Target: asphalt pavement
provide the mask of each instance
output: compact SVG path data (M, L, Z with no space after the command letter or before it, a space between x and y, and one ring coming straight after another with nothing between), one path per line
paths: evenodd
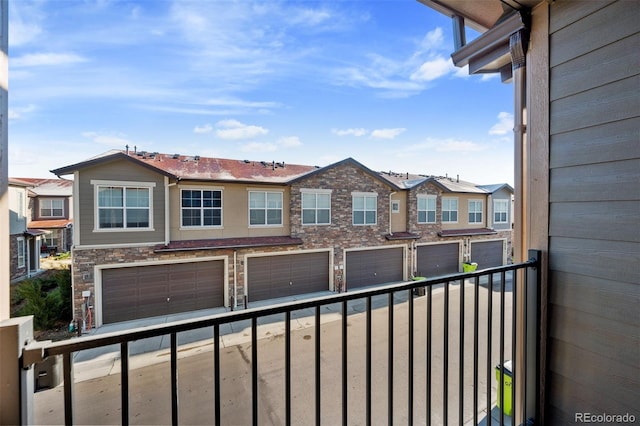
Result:
M393 388L388 387L388 308L386 295L374 299L372 363L373 424L386 424L389 416L388 395L392 392L394 422L405 425L408 420L407 390L408 336L407 292L399 292L395 300L394 317ZM79 352L74 357L76 421L82 424L120 424L120 365L118 344L108 347ZM130 423L135 424L165 424L171 421L169 386L169 336L141 340L130 345ZM210 328L179 334L179 350L180 424L211 424L213 420L213 402L212 332ZM245 321L221 327L221 395L223 424L240 425L251 423L251 323ZM258 330L259 399L259 424L284 424L283 324L280 317L261 319ZM315 381L313 373L315 322L313 310L297 311L292 317L292 424L315 423ZM451 285L450 310L448 381L448 417L451 424L472 424L473 350L472 331L465 334L463 357L463 380L458 379L460 342L457 336L460 310L459 285ZM336 304L323 307L321 319L322 424L341 424L341 328L341 305ZM366 320L364 300L348 304L348 400L349 424L364 424L363 410L366 381L364 366L364 325ZM434 290L431 368L431 416L433 424L441 424L443 419L443 326L443 290ZM426 420L426 350L425 333L422 325L426 324L426 297L415 297L414 335L414 424L424 424ZM499 357L494 338L490 362L486 362L487 344L480 341L479 365L486 365L479 378L480 425L489 411L494 419L499 418L499 409L495 408L495 377L493 369ZM35 394L37 424L64 424L61 386ZM110 325L91 331L95 335L225 312L219 309ZM464 311L473 310L473 287L467 284ZM463 418L459 420L458 407L460 385L463 389ZM472 315L465 315L465 329L473 330ZM488 291L484 286L480 291L480 305L486 302ZM488 404L486 400L487 380L491 381L492 395ZM480 324L487 324L487 315L480 311ZM498 328L495 319L492 323L493 336L497 336ZM494 309L500 296L493 291ZM506 308L510 311L510 296Z

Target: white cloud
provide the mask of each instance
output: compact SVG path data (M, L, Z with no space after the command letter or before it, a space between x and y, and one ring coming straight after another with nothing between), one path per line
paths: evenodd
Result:
M358 137L366 135L368 132L366 129L362 128L350 128L348 129L332 129L332 133L333 133L339 136L356 136Z
M498 115L498 122L491 127L489 131L489 135L500 135L498 136L506 135L513 130L514 123L514 119L513 114L506 112L500 112Z
M34 104L31 104L25 107L18 107L10 108L8 111L8 118L11 120L18 120L24 118L24 115L33 112L37 109Z
M284 137L278 140L278 145L287 148L297 147L302 145L302 143L299 138L300 137L294 136L287 136L289 137Z
M272 152L277 150L277 146L273 143L269 143L251 142L241 147L241 151L254 153L255 152Z
M295 10L291 17L289 19L290 23L298 25L303 24L306 26L316 26L331 20L332 14L328 10L322 9L318 10L303 8L305 9L301 9Z
M9 38L11 46L20 46L28 43L36 39L42 32L42 28L38 24L32 23L31 24L20 21L12 21L9 26Z
M8 39L10 47L15 47L28 44L36 40L43 32L44 15L41 10L43 6L43 2L34 2L20 1L18 2L12 2L10 6L9 21L8 29L9 35Z
M215 124L218 130L216 130L216 134L219 138L224 139L236 140L243 139L248 139L264 135L266 135L269 131L263 127L252 125L247 125L236 120L231 119L227 120L222 120Z
M407 130L404 128L389 128L387 129L376 129L371 132L371 137L379 139L393 139Z
M76 64L88 61L87 59L72 53L36 53L32 54L28 54L15 58L10 61L10 65L16 67L52 66Z
M110 135L102 134L95 132L89 132L83 132L82 136L89 139L98 144L105 145L111 147L123 149L125 148L125 145L131 145L132 143L130 140L126 139L125 135Z
M485 147L479 144L475 143L471 141L457 140L442 140L436 147L436 151L441 152L475 152L482 151L486 149Z
M409 158L414 157L417 152L436 152L445 153L447 152L462 153L484 151L487 147L472 141L463 140L452 138L438 139L432 138L428 138L422 142L405 147L400 157L405 157Z
M437 27L426 34L422 41L420 45L421 49L426 50L431 50L438 49L442 48L444 41L443 30L441 27Z
M214 130L213 129L212 125L207 123L208 124L206 124L202 126L196 126L193 130L194 133L199 134L207 134L212 132Z
M403 57L386 57L379 54L367 54L369 63L364 65L347 67L334 72L335 83L341 85L349 85L359 87L367 87L380 90L383 97L391 97L396 98L412 96L426 89L430 82L450 74L457 75L458 69L442 53L448 51L448 47L444 45L443 29L437 28L426 34L424 38L410 51Z
M212 98L205 102L206 105L217 106L234 107L257 108L277 108L281 106L281 104L276 102L264 101L248 101L240 99L234 98Z
M422 81L431 81L451 73L455 74L457 70L450 59L439 56L423 63L418 70L411 75L411 80Z

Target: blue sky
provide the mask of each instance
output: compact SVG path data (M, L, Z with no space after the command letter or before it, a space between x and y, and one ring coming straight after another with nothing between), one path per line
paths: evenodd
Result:
M498 76L467 76L467 70L454 68L449 58L453 48L450 20L414 0L372 1L199 1L22 0L9 4L9 174L13 177L54 177L49 170L79 162L111 149L124 149L126 144L139 150L324 166L350 156L375 170L456 176L480 184L513 182L512 85L501 83Z

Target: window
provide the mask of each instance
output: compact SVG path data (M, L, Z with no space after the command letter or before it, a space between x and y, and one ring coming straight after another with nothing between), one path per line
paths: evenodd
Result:
M282 192L269 192L249 191L249 225L283 225L283 196Z
M353 225L375 225L377 222L377 194L352 194L353 214Z
M18 200L17 203L18 203L17 208L19 220L25 218L25 209L26 211L25 204L24 193L21 191L17 193Z
M20 269L21 268L25 267L26 263L26 253L25 248L26 250L25 242L24 238L18 236L17 241L17 265Z
M331 207L331 195L330 191L322 191L306 190L302 189L302 225L325 225L331 223L331 217L330 213Z
M64 217L64 199L39 199L40 217Z
M181 212L182 218L181 223L183 227L205 227L222 226L222 190L191 190L183 189L181 192Z
M58 237L57 232L53 232L49 231L43 236L43 239L42 244L47 247L57 247L58 245Z
M436 223L436 195L418 195L417 201L418 205L418 223Z
M475 223L474 224L482 223L482 218L483 202L480 200L469 200L469 224Z
M507 200L494 200L494 223L508 223L508 217L509 201Z
M400 211L400 201L396 200L392 200L391 205L391 209L392 213L399 213Z
M458 198L442 198L442 222L454 223L458 222Z
M95 185L96 197L96 230L152 230L152 187L156 185L152 183L137 183L133 182L121 183L114 183L102 181L91 181Z

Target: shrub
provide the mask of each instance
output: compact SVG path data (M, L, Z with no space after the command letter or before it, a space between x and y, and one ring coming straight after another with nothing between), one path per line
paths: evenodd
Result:
M34 329L41 330L51 328L59 321L69 321L71 318L71 284L70 271L59 270L46 277L25 280L16 287L14 293L14 300L24 303L17 313L18 316L34 315Z

